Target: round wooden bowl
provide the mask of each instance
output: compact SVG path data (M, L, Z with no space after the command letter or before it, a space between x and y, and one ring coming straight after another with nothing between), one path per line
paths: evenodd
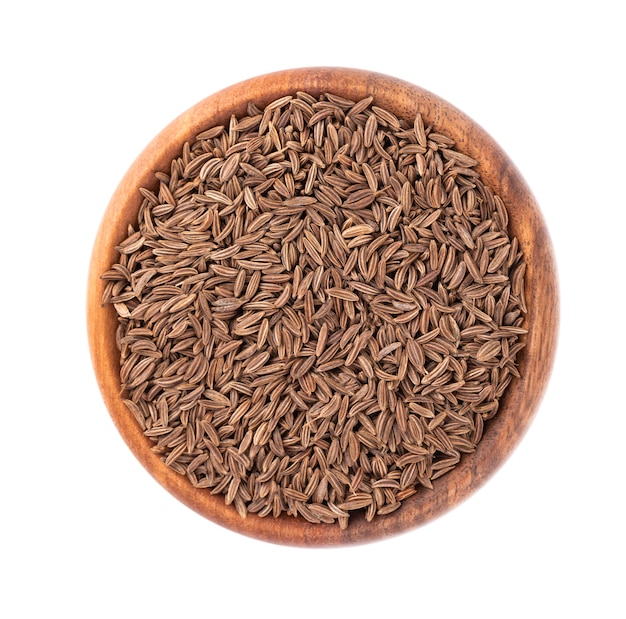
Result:
M368 542L403 532L429 521L457 505L480 487L501 465L520 441L533 418L548 381L556 349L558 318L558 295L555 262L548 232L537 204L520 173L496 142L479 126L459 110L437 96L405 81L377 73L343 68L305 68L264 75L236 84L208 97L178 117L149 144L132 165L117 188L104 215L94 246L88 282L88 335L95 373L107 408L122 437L140 462L159 483L179 500L206 518L227 528L252 537L276 543L300 546L329 546ZM118 259L115 247L125 236L128 224L135 223L141 200L138 188L156 186L154 171L169 171L170 161L182 152L183 145L201 131L217 124L228 124L231 115L245 115L247 103L252 99L259 107L295 91L306 91L314 95L330 92L356 101L373 94L376 104L410 121L420 112L426 124L455 140L457 149L479 161L478 169L484 183L503 199L509 211L511 233L517 236L526 259L526 296L528 304L526 345L518 359L521 378L512 381L502 400L498 414L486 424L484 435L476 451L465 455L453 470L436 481L433 490L424 490L405 500L399 510L368 523L363 517L353 516L347 529L342 531L338 525L314 524L288 515L261 518L251 513L243 520L232 506L226 506L223 495L211 495L207 489L195 489L189 481L166 466L151 450L152 443L144 435L123 403L119 380L120 363L115 341L117 320L113 306L101 306L104 283L99 277Z

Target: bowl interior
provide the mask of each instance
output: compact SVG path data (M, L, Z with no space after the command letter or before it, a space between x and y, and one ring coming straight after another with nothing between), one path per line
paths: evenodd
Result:
M360 70L332 68L306 68L264 75L232 86L205 99L177 118L156 137L137 158L118 186L106 210L94 245L88 283L88 332L93 365L105 403L121 435L140 462L167 490L185 504L207 518L225 527L256 538L283 544L317 546L366 542L402 532L425 523L456 505L482 485L500 466L519 442L533 418L548 381L555 353L558 317L558 295L555 263L548 232L536 202L520 173L499 146L482 128L453 106L431 93L397 78ZM128 225L136 222L141 200L138 187L155 187L154 171L168 171L171 160L180 154L184 143L211 126L228 123L231 115L244 115L250 99L261 107L281 96L304 90L316 96L328 92L353 100L373 95L376 104L410 121L419 110L426 124L454 139L457 149L480 162L476 169L486 185L502 198L508 209L510 233L518 238L526 260L527 335L518 362L521 378L512 382L501 400L498 414L486 424L483 437L475 453L465 455L457 467L436 481L432 491L421 491L404 501L400 510L369 523L361 516L351 517L349 527L343 531L336 525L314 524L289 516L261 518L253 514L242 520L233 507L225 505L223 498L194 488L187 479L165 466L151 450L152 444L143 434L124 404L120 391L120 363L115 341L117 319L113 307L100 305L105 283L99 277L118 259L115 247L125 237Z

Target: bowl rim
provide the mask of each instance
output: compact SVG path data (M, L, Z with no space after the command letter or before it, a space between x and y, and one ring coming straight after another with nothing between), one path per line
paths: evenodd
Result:
M105 211L94 242L87 285L87 329L92 364L105 405L122 438L146 470L177 499L207 519L226 528L260 540L294 546L338 546L375 541L416 528L447 512L473 494L499 469L519 443L533 419L548 384L556 352L559 315L559 300L556 264L549 233L537 203L520 172L495 140L477 123L444 99L418 86L398 78L367 70L338 67L306 67L269 73L238 82L211 95L189 108L159 132L138 156L119 183ZM517 236L526 259L526 296L528 302L526 346L517 360L522 376L512 382L501 400L499 413L489 421L475 453L465 454L455 469L435 481L433 491L421 491L405 500L401 508L370 523L355 515L344 531L338 525L314 524L283 514L277 519L250 514L244 519L218 495L194 488L188 480L163 464L125 406L120 393L119 360L114 334L117 323L113 307L100 305L104 284L100 277L118 257L114 247L124 238L128 224L134 222L142 199L137 188L154 184L154 170L169 171L169 162L181 152L184 143L209 126L227 123L232 114L243 115L250 98L261 108L278 97L304 90L316 96L327 91L355 100L372 95L376 104L410 120L418 109L427 125L455 140L455 148L480 161L477 167L482 179L507 205L510 232Z

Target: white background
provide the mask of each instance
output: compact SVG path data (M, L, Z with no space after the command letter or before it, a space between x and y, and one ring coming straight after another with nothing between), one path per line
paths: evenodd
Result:
M624 318L625 158L624 32L617 2L351 2L127 2L24 2L4 5L0 23L1 293L0 552L0 617L207 617L224 611L234 617L626 617L623 595L626 515L623 505L625 436ZM562 314L559 349L551 381L534 423L519 447L490 482L459 507L434 522L399 537L362 546L315 550L283 547L253 540L214 525L177 502L144 471L116 432L103 403L92 370L86 337L85 308L87 268L96 231L112 192L135 157L166 124L196 102L230 84L272 71L318 64L377 70L420 85L454 104L487 129L517 165L537 198L551 233L559 266Z

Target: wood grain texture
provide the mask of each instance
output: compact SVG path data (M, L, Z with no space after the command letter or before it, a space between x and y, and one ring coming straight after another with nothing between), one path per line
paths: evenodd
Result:
M95 241L88 280L87 325L93 366L104 401L122 437L137 458L154 478L175 497L203 516L227 528L258 539L295 546L334 546L368 542L404 532L423 524L453 508L472 494L501 466L522 438L534 416L548 382L555 354L558 329L558 287L555 261L549 234L535 199L516 167L494 140L479 126L459 110L435 95L407 82L382 74L352 69L321 67L289 70L265 75L233 85L205 99L178 117L149 144L132 165L115 191L105 213ZM352 515L349 527L342 531L338 525L310 524L302 519L284 515L277 519L250 514L243 520L232 506L226 506L222 495L214 496L207 490L195 489L187 479L165 466L151 450L152 443L143 434L121 400L119 375L119 354L115 345L116 316L112 306L100 306L104 285L100 277L118 257L114 248L124 237L129 223L135 223L141 200L138 187L155 187L154 170L168 171L170 161L181 153L184 142L192 140L196 134L212 125L227 123L232 114L244 115L249 99L262 107L278 97L298 91L306 91L316 96L327 91L356 101L372 94L376 104L410 121L419 110L427 125L455 140L456 148L479 161L478 169L485 184L501 197L508 208L511 233L518 237L527 262L526 295L528 305L526 346L518 359L522 378L512 382L502 400L499 414L486 424L484 436L475 453L465 455L457 467L434 483L434 491L422 490L404 502L399 510L369 523L362 517Z

